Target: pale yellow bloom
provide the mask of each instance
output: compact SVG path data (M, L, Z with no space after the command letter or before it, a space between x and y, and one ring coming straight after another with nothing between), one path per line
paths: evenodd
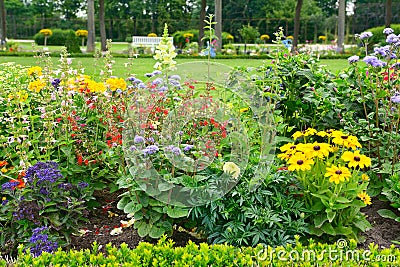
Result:
M234 179L238 178L240 174L240 169L235 163L231 162L225 162L224 167L223 165L223 170L226 174L227 173L231 174Z

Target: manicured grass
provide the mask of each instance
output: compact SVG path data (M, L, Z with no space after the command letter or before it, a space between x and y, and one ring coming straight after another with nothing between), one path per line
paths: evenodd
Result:
M113 75L120 77L126 77L135 73L138 78L143 77L144 74L153 70L153 66L156 61L151 58L138 58L132 60L132 66L127 66L129 59L125 58L114 58ZM72 62L73 67L85 68L85 73L92 76L98 76L100 72L101 68L99 68L103 65L102 58L97 61L93 58L75 58ZM245 67L257 67L265 63L269 63L269 60L251 59L213 59L212 62L216 62L221 64L225 64L232 67L240 66ZM31 66L36 65L43 66L45 63L39 59L31 57L0 57L0 63L13 62L26 66ZM321 65L325 65L330 70L335 73L349 66L347 60L339 59L333 59L329 60L321 60ZM207 59L177 59L177 63L179 64L196 61L203 61ZM57 56L51 59L54 66L59 64Z

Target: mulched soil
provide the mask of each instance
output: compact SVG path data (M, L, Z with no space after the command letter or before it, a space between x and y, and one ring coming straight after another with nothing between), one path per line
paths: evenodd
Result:
M121 220L129 221L123 211L117 209L118 196L118 192L110 194L106 191L96 192L95 197L102 206L91 211L89 217L90 222L84 224L82 228L87 232L80 236L73 236L71 246L68 248L81 249L91 248L94 241L101 245L101 251L104 251L106 244L111 243L117 246L125 242L131 248L135 248L140 242L145 241L156 244L157 240L146 240L140 237L132 226L128 228L123 228L123 233L118 235L109 235L114 227L119 227ZM400 224L393 220L384 218L379 215L377 211L384 208L393 210L388 203L375 198L372 202L373 204L367 207L362 210L366 215L373 228L363 234L366 239L364 243L359 245L359 248L368 249L368 245L373 242L381 248L387 248L391 245L393 240L400 241ZM207 242L203 239L198 239L194 237L187 232L181 231L174 231L173 237L169 237L174 241L176 246L185 246L188 241L191 240L196 243Z
M84 224L81 229L86 231L86 233L79 236L72 236L71 244L69 248L80 250L81 249L92 248L92 244L96 241L101 246L100 251L105 251L105 245L111 243L118 247L120 244L125 243L131 248L135 248L140 242L144 241L156 244L158 240L144 239L139 236L133 226L127 228L123 228L123 233L118 235L110 235L110 233L115 227L119 227L121 224L120 220L129 221L126 214L121 210L117 209L118 195L122 192L118 192L111 194L106 191L98 191L94 195L101 206L90 211L88 216L89 222ZM170 239L174 240L175 246L185 246L189 240L191 240L196 243L206 242L206 240L193 237L189 232L180 229L174 232Z

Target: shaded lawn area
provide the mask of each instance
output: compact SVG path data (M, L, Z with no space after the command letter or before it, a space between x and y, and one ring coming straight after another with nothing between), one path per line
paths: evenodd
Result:
M128 58L112 58L115 62L113 66L113 75L120 77L127 77L134 74L139 78L142 78L145 73L154 71L153 66L155 64L155 60L151 58L136 58L130 61ZM95 77L99 75L102 66L104 66L102 59L86 58L74 58L71 65L75 68L85 68L85 74ZM240 66L243 67L257 67L265 63L263 62L269 63L269 60L253 59L212 59L212 61L221 64L225 64L234 67ZM30 57L16 57L0 56L0 63L14 62L26 66L38 65L43 67L44 63L41 59ZM335 74L339 71L349 66L347 60L343 59L330 59L328 60L321 60L320 64L325 66ZM179 64L196 61L205 61L206 58L202 59L176 59L177 63ZM56 67L59 63L59 57L55 57L51 58L53 66ZM131 66L128 65L131 61Z

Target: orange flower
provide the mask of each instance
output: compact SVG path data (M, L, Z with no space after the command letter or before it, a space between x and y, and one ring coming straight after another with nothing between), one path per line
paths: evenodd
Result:
M23 179L18 179L14 180L16 179L11 179L10 182L15 182L19 184L16 186L16 187L20 189L24 188L25 187L25 183Z
M7 161L0 161L0 167L2 167L8 165Z

